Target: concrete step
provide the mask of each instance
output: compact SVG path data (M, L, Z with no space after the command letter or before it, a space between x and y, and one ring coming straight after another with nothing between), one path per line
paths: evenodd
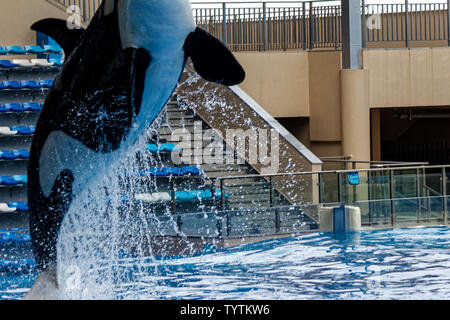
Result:
M0 126L25 126L36 125L37 122L39 117L40 112L9 112L5 113L0 113Z
M13 135L15 136L0 135L0 150L11 150L20 149L29 150L32 142L33 136L23 136Z
M17 103L36 102L40 103L43 102L48 92L48 89L17 89L19 90L11 89L4 90L0 90L0 103L4 104L9 103Z
M27 174L28 165L29 161L25 159L18 159L14 160L0 160L0 176L8 176L19 175L23 175Z
M0 203L17 202L26 202L27 200L27 186L25 185L20 185L16 186L0 186Z
M9 80L9 81L32 80L39 80L41 79L46 80L50 80L54 79L57 75L61 67L57 67L51 66L53 67L36 67L30 68L26 67L22 68L2 69L0 71L0 81L5 81Z

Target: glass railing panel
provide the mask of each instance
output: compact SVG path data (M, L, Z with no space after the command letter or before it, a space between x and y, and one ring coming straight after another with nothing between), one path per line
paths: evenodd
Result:
M369 188L369 196L370 194L369 200L381 200L390 198L390 178L388 170L383 170L379 171L375 171L369 172L368 178Z
M361 216L362 226L390 225L399 226L404 225L406 226L421 223L443 223L445 200L449 206L450 202L443 197L414 197L412 198L407 198L388 200L357 201L356 204L361 210Z
M423 196L431 197L440 196L442 195L442 169L438 168L426 168L428 169L423 169Z
M397 199L398 198L405 198L420 197L420 185L419 183L421 175L418 171L413 169L411 170L392 170L393 190L393 198Z
M360 207L361 211L361 223L366 226L371 225L390 225L391 223L392 202L389 200L373 200L371 201L359 201L354 204L359 207Z
M323 173L325 174L321 174L320 191L321 196L320 198L320 202L323 203L334 203L339 202L338 191L338 183L337 174L333 173Z

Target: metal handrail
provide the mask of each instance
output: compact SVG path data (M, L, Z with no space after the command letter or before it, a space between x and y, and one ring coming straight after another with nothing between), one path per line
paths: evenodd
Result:
M210 2L193 2L193 13L197 24L208 31L228 45L233 51L262 51L273 50L329 48L339 49L342 43L341 14L341 6L335 4L339 1L330 0L300 1L288 1L279 2L271 1ZM415 3L405 0L401 3L370 3L366 0L362 0L361 11L362 37L362 46L366 47L369 43L382 43L389 47L389 43L402 42L408 48L415 41L441 41L435 45L450 45L450 0L430 3ZM83 22L87 23L94 15L101 2L100 0L45 0L61 8L75 5L79 7Z

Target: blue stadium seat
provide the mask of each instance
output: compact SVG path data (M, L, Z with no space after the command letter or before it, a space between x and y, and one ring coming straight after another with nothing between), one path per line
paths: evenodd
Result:
M202 171L196 167L190 166L186 166L182 167L182 175L201 175L202 173Z
M38 112L42 110L42 104L32 102L30 103L23 103L23 108L27 111L38 111Z
M13 126L9 128L11 129L9 130L13 131L17 131L17 135L30 135L34 134L36 127L34 126L28 126L30 127L24 126Z
M155 144L151 144L147 145L147 150L154 153L159 152L167 152L178 151L182 149L180 148L175 146L175 144L171 143L164 143L160 145L159 146Z
M40 80L38 83L41 87L46 88L51 88L53 84L53 80Z
M8 60L0 60L0 68L12 68L17 67L17 65L10 62L12 61Z
M7 54L6 50L1 46L0 47L0 55L4 55Z
M202 200L209 200L213 198L211 190L207 189L209 190L203 190L181 191L176 191L175 193L175 197L177 201L181 201L181 202L185 201ZM214 196L219 199L221 196L221 190L216 188ZM229 194L225 194L225 197L229 197Z
M42 85L37 82L38 81L32 80L22 80L24 81L20 81L21 85L25 88L35 89L39 88L42 88Z
M22 89L25 87L18 81L2 81L2 85L1 88L4 89Z
M21 112L25 111L25 110L21 104L16 103L12 103L10 104L6 104L5 103L4 108L11 112Z
M54 64L54 66L62 66L63 64L62 60L61 59L51 58L50 57L49 62Z
M30 155L30 152L27 150L11 150L13 151L7 150L2 150L4 151L0 151L0 159L7 160L25 159L29 159Z
M4 150L6 151L0 151L0 158L4 160L14 160L19 158L19 155L16 153L12 151Z
M15 175L14 174L13 179L19 183L17 184L27 184L27 175Z
M43 47L46 51L47 53L60 54L62 53L62 48L57 45L44 45Z
M24 48L26 52L26 53L33 54L39 54L46 53L46 50L40 46L25 46Z
M165 174L167 176L181 176L182 174L182 169L181 169L177 167L166 167L168 168L163 168L163 170L162 170Z
M27 203L23 202L10 202L9 204L8 202L8 207L11 208L15 208L20 212L25 212L29 211L29 208Z
M159 150L158 146L155 144L151 144L147 145L147 150L154 153L158 152Z
M12 186L20 184L17 181L12 178L14 177L6 176L0 176L0 185L8 186Z
M9 54L26 54L26 50L20 46L6 46L6 52Z

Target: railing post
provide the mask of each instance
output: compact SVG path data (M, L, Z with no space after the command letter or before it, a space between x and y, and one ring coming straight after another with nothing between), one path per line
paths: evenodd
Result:
M450 46L450 0L447 0L447 31L448 43L449 48Z
M421 194L422 194L420 186L420 170L418 169L416 169L416 190L417 196L418 202L417 200L418 206L418 213L417 220L418 224L421 220L422 216L422 207Z
M307 25L306 18L307 20L306 9L306 2L303 1L302 5L303 15L303 23L302 21L303 27L303 31L302 35L303 39L303 49L306 50L307 50Z
M322 173L319 173L318 175L319 191L319 203L323 203L323 191L324 193L323 186L324 188L323 183L323 177Z
M310 50L314 49L314 42L315 42L314 38L315 34L314 25L313 4L313 2L309 2L309 48Z
M269 195L270 203L269 205L271 208L274 207L274 183L272 175L270 178Z
M227 8L226 7L226 2L222 3L223 17L223 41L226 46L228 46L227 33L227 17L226 12Z
M447 196L447 180L446 171L445 167L443 168L442 169L442 179L441 177L442 182L442 186L443 206L443 224L447 225L448 223L448 215Z
M268 37L267 18L267 3L265 2L263 2L263 45L264 51L267 51L268 49Z
M221 208L218 208L217 201L215 194L216 188L216 180L217 179L213 178L211 180L211 190L210 188L212 195L213 202L213 206L217 212Z
M409 48L409 24L410 26L409 19L409 0L405 0L405 40L406 48Z
M342 177L341 173L338 173L337 179L338 187L338 202L343 203L343 198L342 181Z
M82 6L83 6L82 10L83 14L83 19L84 23L87 23L89 19L87 15L87 0L83 0ZM81 6L81 3L80 4Z
M220 184L221 200L221 208L220 208L223 212L225 209L225 191L224 180L222 179L220 179Z
M366 48L366 33L367 27L366 23L365 10L366 9L365 0L361 0L362 12L361 22L362 26L362 48Z
M390 200L391 214L390 218L391 222L391 226L394 227L396 219L395 218L395 204L393 198L394 200L394 174L393 170L389 170L389 188Z
M170 188L171 192L172 208L172 214L176 215L176 195L175 190L174 183L173 179L170 179Z

